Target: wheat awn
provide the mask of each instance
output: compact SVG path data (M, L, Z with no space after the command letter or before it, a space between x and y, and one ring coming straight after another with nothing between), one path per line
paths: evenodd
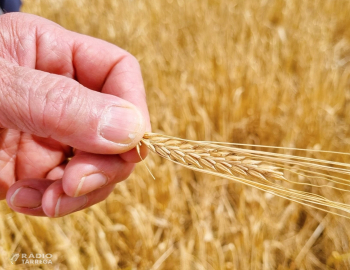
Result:
M350 205L344 202L327 199L324 190L329 189L335 192L340 192L340 200L350 195L350 181L347 179L350 174L350 167L348 164L323 160L304 157L270 152L239 148L238 145L212 142L191 141L153 133L146 133L140 143L145 145L153 152L168 160L193 170L210 174L232 180L237 181L284 198L328 212L338 215L350 218Z

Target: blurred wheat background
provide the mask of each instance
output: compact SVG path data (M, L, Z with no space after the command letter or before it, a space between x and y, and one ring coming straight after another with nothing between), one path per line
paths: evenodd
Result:
M104 39L125 49L137 57L141 64L147 95L153 131L181 138L350 152L350 2L345 0L304 1L256 0L167 0L144 1L140 0L26 0L22 10L48 18L71 30ZM0 262L3 269L27 269L28 265L12 266L9 258L13 252L34 253L53 253L54 267L31 265L31 269L262 269L350 269L350 220L324 213L227 180L190 171L151 154L146 161L157 180L153 179L141 163L128 180L119 184L107 200L86 210L58 219L29 217L12 212L3 201L0 205ZM324 154L321 158L334 159L332 154Z

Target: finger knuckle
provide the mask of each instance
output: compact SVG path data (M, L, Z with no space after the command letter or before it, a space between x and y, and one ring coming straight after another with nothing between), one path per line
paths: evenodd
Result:
M73 82L57 81L50 88L46 93L44 99L43 126L48 128L49 136L54 133L60 136L68 136L75 132L74 125L72 120L76 118L76 116L79 112L84 97L81 93L80 86L78 83Z
M136 57L133 55L127 52L125 58L127 60L129 68L132 70L139 70L140 68L140 64Z

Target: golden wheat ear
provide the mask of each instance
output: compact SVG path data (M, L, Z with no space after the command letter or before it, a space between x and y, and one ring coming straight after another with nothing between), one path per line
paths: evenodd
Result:
M350 172L350 165L343 163L292 155L263 151L239 148L240 145L212 142L191 141L153 133L146 133L141 141L153 152L168 160L193 170L221 177L239 182L287 199L318 209L344 217L350 218ZM294 149L300 151L309 152L314 150ZM339 155L348 155L350 154L330 152ZM290 148L279 148L279 149L293 150ZM337 201L327 198L339 198Z

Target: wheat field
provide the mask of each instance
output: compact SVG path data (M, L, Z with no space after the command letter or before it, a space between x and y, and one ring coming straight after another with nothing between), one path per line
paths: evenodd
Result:
M350 2L345 0L308 0L302 1L256 0L166 0L143 1L139 0L25 0L22 11L39 15L54 21L71 30L104 39L129 51L139 60L146 88L153 132L194 140L227 142L350 152ZM129 179L119 184L107 200L83 211L58 219L31 217L12 212L4 202L0 202L0 262L2 269L195 269L350 269L350 220L322 212L226 179L189 170L151 153L145 161L155 180L143 164L139 164ZM15 252L52 254L53 265L11 265L10 256ZM327 153L311 152L310 157L349 163L350 158Z

